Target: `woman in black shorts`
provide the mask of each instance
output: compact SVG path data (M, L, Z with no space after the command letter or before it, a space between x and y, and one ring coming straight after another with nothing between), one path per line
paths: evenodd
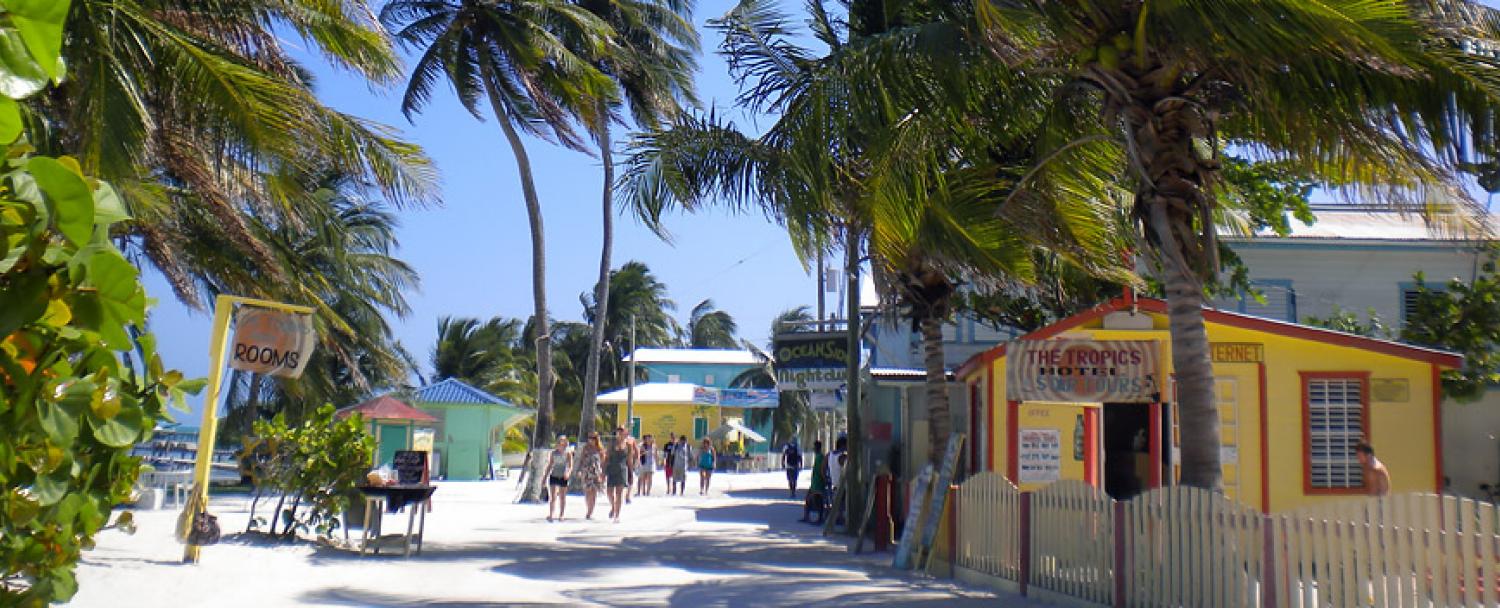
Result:
M559 436L554 450L549 453L548 462L546 469L549 476L548 482L550 490L549 514L546 521L562 520L565 509L568 481L573 466L573 453L568 449L569 444L566 436Z

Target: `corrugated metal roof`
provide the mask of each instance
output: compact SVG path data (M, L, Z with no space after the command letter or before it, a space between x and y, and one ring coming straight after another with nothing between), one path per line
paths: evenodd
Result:
M760 358L748 350L726 349L679 349L657 348L642 348L634 351L632 355L625 356L622 360L628 363L634 356L636 363L686 363L709 364L756 365L762 364Z
M506 401L454 378L449 378L415 390L416 402L435 403L499 404L510 406Z

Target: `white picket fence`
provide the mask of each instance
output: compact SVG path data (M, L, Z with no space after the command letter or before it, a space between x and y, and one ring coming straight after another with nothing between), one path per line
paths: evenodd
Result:
M959 534L954 535L957 542L955 563L962 567L987 575L1013 581L1018 580L1022 571L1020 556L1020 507L1021 493L1016 486L999 474L991 472L982 472L970 478L960 486L957 499Z
M1060 482L1035 493L1023 493L1000 475L986 471L963 482L958 493L953 564L976 574L1014 583L1024 595L1034 588L1099 605L1183 608L1199 606L1297 608L1367 607L1371 608L1500 607L1500 512L1491 504L1425 493L1378 499L1353 499L1270 516L1214 493L1186 487L1157 489L1125 502L1114 502L1095 488L1076 482Z

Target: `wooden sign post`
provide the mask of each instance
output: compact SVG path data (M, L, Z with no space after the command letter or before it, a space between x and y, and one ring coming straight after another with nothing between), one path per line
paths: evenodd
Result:
M909 502L906 519L893 563L893 567L900 569L908 569L911 565L914 545L919 537L919 529L927 499L930 484L933 477L933 465L929 463L923 467L916 480L916 485Z
M942 519L950 485L954 477L965 438L964 433L953 433L950 437L940 471L931 491L931 511L923 531L922 542L918 548L923 570L930 564L932 548L939 525Z

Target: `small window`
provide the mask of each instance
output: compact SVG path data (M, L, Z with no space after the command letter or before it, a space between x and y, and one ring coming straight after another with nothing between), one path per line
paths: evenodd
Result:
M712 374L705 374L703 384L706 386L713 386L715 382L715 376Z
M1403 326L1410 323L1412 317L1416 312L1417 304L1420 292L1414 283L1402 283L1400 295L1400 313ZM1426 285L1429 292L1436 293L1443 293L1445 290L1436 288L1431 284Z
M1363 375L1350 374L1346 375L1332 375L1304 376L1305 430L1308 443L1305 454L1309 488L1316 490L1357 490L1364 487L1363 471L1354 451L1355 446L1366 436L1368 419L1366 392L1366 379Z
M694 434L694 440L697 441L702 439L708 435L708 421L705 417L695 416L693 420Z
M667 377L667 383L681 383L681 376L676 374L668 374Z

